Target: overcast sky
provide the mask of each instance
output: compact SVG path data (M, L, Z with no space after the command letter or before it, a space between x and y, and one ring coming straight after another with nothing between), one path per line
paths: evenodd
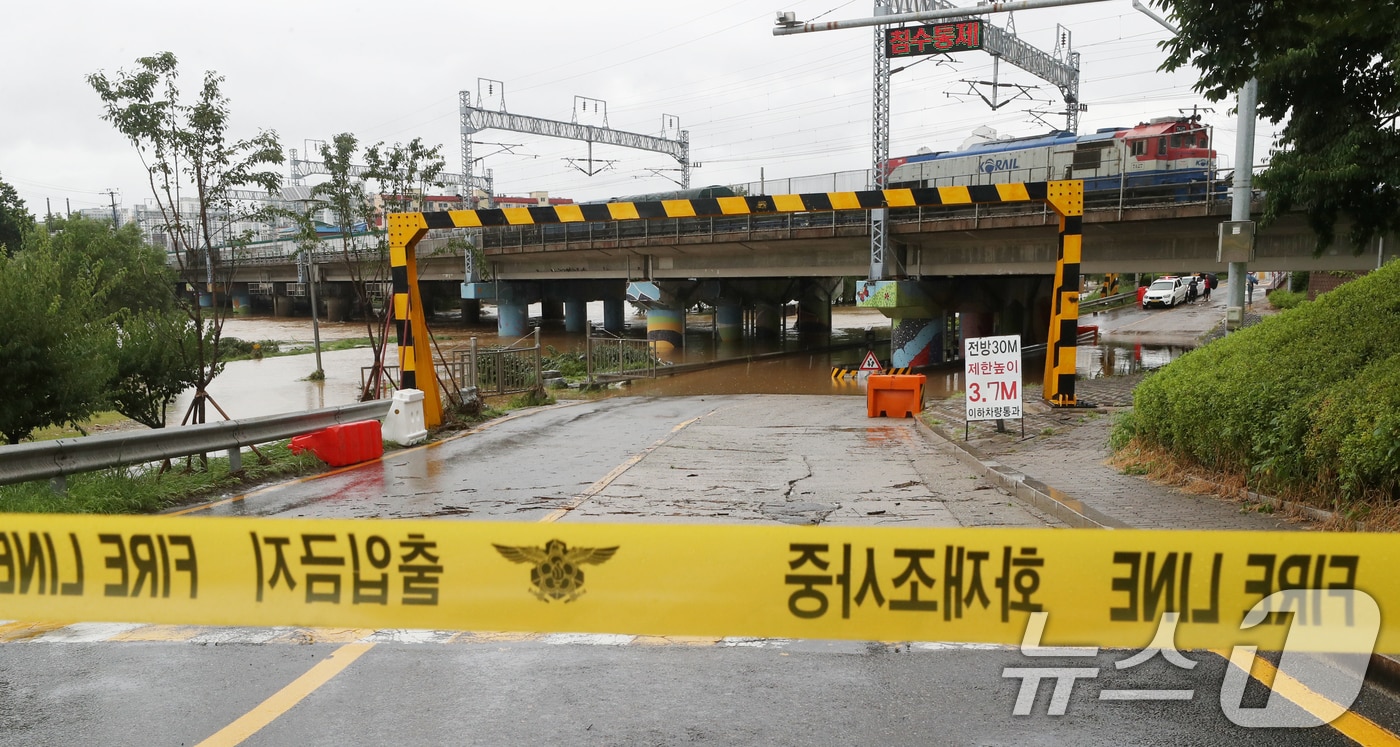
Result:
M506 110L513 114L574 121L576 95L605 101L609 127L660 136L664 114L674 116L689 134L694 187L869 168L873 30L867 28L773 37L774 13L789 9L802 21L851 19L871 16L870 0L715 0L708 3L652 1L409 4L398 14L383 2L243 0L237 3L59 0L11 4L1 51L0 177L16 187L31 212L41 217L48 197L55 211L109 204L108 189L117 189L119 205L145 202L150 193L135 149L105 121L87 74L133 69L136 58L167 50L178 56L184 90L194 92L207 69L223 74L236 138L274 129L288 150L350 131L363 143L423 141L442 145L450 172L461 171L458 94L488 79L504 82ZM1193 92L1194 71L1156 72L1165 55L1157 46L1168 32L1121 0L1016 13L1013 22L1021 39L1050 52L1057 23L1066 25L1081 56L1082 132L1135 123L1207 104L1224 165L1233 165L1235 124L1227 102L1210 105ZM991 56L969 51L946 63L932 58L892 78L891 156L955 148L980 124L1006 136L1047 132L1027 111L1063 108L1058 90L1024 72L1002 64L1001 81L1031 86L1036 101L1018 100L994 111L958 81L990 79ZM498 194L521 195L542 189L556 196L587 199L667 190L671 182L648 171L676 168L675 160L660 154L595 145L593 157L615 161L609 170L587 177L565 160L587 157L586 143L489 130L475 137L476 172L492 169ZM1266 155L1272 127L1261 122L1255 161ZM577 114L580 124L603 124L592 110ZM1063 116L1045 116L1056 127L1063 127ZM1005 13L990 18L1005 27Z

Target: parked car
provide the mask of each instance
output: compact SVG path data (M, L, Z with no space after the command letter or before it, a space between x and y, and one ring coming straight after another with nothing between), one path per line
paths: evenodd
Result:
M1157 279L1148 288L1142 299L1142 308L1158 305L1165 307L1172 307L1185 301L1187 294L1187 287L1180 277L1166 276Z

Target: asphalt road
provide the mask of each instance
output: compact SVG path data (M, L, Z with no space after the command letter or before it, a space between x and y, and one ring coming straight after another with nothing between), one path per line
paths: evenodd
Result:
M461 437L386 454L383 460L203 506L189 515L339 518L449 518L530 521L566 515L569 521L687 521L920 526L1046 526L1055 521L993 489L957 461L951 450L906 419L868 419L863 397L738 395L734 396L619 398L566 404L491 423Z
M1337 745L1354 743L1335 728L1253 730L1232 724L1220 704L1226 661L1210 652L1185 652L1197 665L1188 671L1157 657L1135 667L1116 668L1135 651L1104 651L1093 657L1034 659L1013 648L901 642L650 638L598 635L520 635L441 631L348 631L87 625L53 629L0 626L0 745L659 744L1217 745L1222 744ZM987 485L909 420L867 419L862 397L727 396L612 399L533 411L442 443L390 453L382 461L212 504L190 515L342 517L440 517L446 520L698 522L926 526L1053 526L1048 519ZM1078 679L1065 679L1064 715L1054 715L1056 682L1045 679L1016 715L1024 677L1004 671L1047 666L1076 669ZM1354 708L1375 729L1400 725L1400 701L1368 688ZM1109 690L1191 690L1190 700L1104 699ZM1245 693L1245 706L1261 706L1268 694L1256 682ZM1385 731L1371 731L1361 741L1389 738Z

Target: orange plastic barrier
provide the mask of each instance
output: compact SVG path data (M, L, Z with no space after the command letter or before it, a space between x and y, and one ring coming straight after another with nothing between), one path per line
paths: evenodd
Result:
M292 438L290 448L295 455L308 449L330 466L344 466L379 458L383 453L383 442L381 434L381 423L377 420L367 420L331 426L324 429Z
M923 409L923 401L926 378L922 373L911 375L870 375L867 384L867 399L868 417L913 417Z

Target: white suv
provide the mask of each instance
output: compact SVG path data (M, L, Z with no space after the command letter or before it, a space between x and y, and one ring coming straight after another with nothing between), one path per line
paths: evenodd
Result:
M1187 287L1178 276L1165 276L1158 279L1152 283L1143 297L1142 306L1145 309L1153 305L1160 305L1166 307L1172 307L1186 300Z

